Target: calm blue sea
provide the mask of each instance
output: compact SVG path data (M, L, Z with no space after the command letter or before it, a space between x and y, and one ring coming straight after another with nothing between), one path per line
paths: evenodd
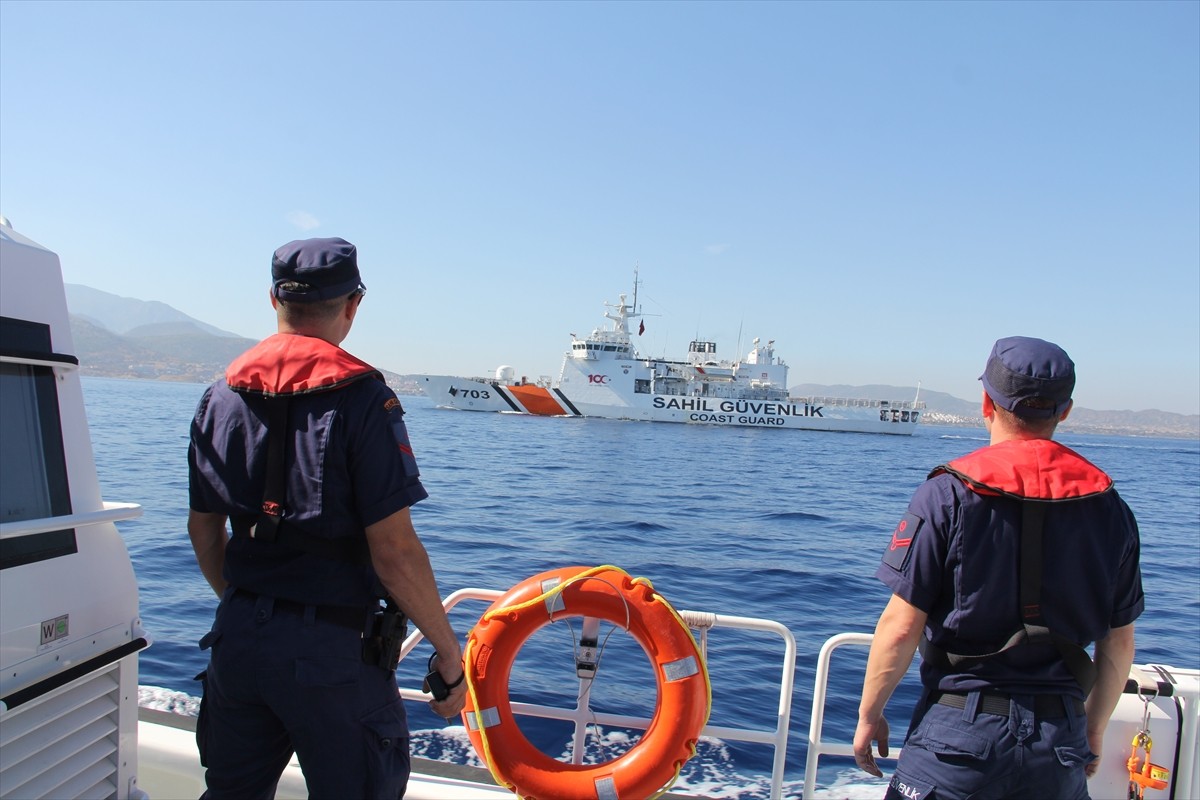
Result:
M431 556L443 595L462 586L503 589L533 574L559 566L613 564L647 578L678 608L781 620L799 643L785 796L800 795L816 656L824 640L840 631L871 631L888 594L871 576L910 495L933 466L987 443L984 430L921 426L913 437L725 428L458 412L436 409L425 397L403 397L410 432L429 498L414 509L415 524ZM145 516L120 525L138 574L143 622L156 641L143 656L140 683L193 696L206 659L195 643L208 628L217 601L196 568L185 530L187 502L186 451L189 422L202 385L85 378L83 384L100 481L106 500L142 503ZM1060 439L1109 472L1140 522L1147 612L1138 623L1138 661L1200 667L1200 441L1065 434ZM712 640L713 725L773 727L781 651L776 638L714 632ZM706 741L676 788L724 798L766 798L771 751L762 745ZM603 693L597 678L596 701L606 710L647 716L654 694L648 667L631 658L621 635L613 636L603 667L617 674ZM532 675L535 668L558 663L572 676L571 634L556 625L539 633L522 651L513 683L574 702L573 684ZM865 652L836 657L825 732L846 742L853 731ZM410 702L415 754L478 764L463 733ZM879 786L841 759L823 759L819 782L834 796L879 796ZM891 703L889 715L901 735L916 693L915 669ZM402 684L419 685L427 644L399 670ZM557 729L526 731L554 756L566 746ZM463 635L484 608L474 604L453 620ZM616 747L617 733L602 742Z

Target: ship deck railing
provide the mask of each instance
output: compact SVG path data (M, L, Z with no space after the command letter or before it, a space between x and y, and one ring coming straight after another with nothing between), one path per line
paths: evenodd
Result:
M796 644L792 632L783 624L772 620L719 614L703 611L678 610L679 615L693 632L707 661L709 633L716 629L727 628L753 632L779 638L782 642L782 655L780 663L778 699L773 727L755 728L734 727L714 724L711 719L702 731L703 735L725 740L765 745L773 748L770 799L781 799L786 760L796 660ZM592 711L586 704L573 709L523 702L511 702L513 714L571 722L575 730L573 751L579 759L585 751L588 725L601 724L643 730L649 727L651 719ZM503 595L502 591L474 588L464 588L454 592L442 602L447 612L465 601L480 601L490 604ZM401 661L424 639L421 632L416 630L406 638L401 651ZM402 687L399 692L404 698L415 701L428 701L429 695L419 689Z
M921 401L878 400L874 399L820 396L790 396L789 400L796 403L807 403L811 405L818 405L840 407L883 408L906 410L915 410L924 409L927 404Z

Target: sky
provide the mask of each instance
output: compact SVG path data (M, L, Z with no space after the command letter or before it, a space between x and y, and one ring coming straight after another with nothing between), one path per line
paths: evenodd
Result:
M392 372L491 375L501 363L526 376L555 376L571 338L605 324L603 303L631 293L636 269L646 330L636 343L643 355L682 357L692 339L712 340L726 359L745 353L754 337L771 340L790 367L789 383L916 386L974 400L990 345L1000 336L1029 335L1059 342L1077 363L1076 403L1082 407L1200 413L1200 2L484 2L0 2L0 212L22 233L60 254L65 280L134 299L162 301L206 323L256 340L275 332L269 293L271 253L294 238L341 236L356 244L368 293L345 349Z

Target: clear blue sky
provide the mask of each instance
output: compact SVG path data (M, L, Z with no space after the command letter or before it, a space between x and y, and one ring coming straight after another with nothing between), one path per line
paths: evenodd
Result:
M679 356L693 337L714 340L727 358L753 337L774 338L795 382L916 385L974 400L985 357L997 337L1020 334L1057 340L1077 360L1079 406L1200 413L1200 4L1194 2L488 3L2 2L0 6L0 209L17 230L60 252L66 280L124 296L163 301L205 322L256 339L274 332L268 297L270 253L291 238L342 236L357 244L368 295L346 348L392 371L488 374L504 363L529 376L555 375L570 337L602 324L603 302L629 290L638 265L647 319L642 352Z

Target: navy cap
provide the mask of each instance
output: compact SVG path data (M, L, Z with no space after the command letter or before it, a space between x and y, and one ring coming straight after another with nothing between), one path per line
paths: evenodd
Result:
M1033 418L1059 417L1069 406L1075 383L1074 363L1063 349L1057 345L1037 338L1021 337L1006 337L995 342L980 381L995 404L1022 417ZM1045 408L1036 408L1019 404L1024 400L1033 398L1048 401Z
M280 300L295 302L314 302L347 296L359 288L365 289L360 277L355 246L342 238L315 238L290 242L275 250L272 261L273 295ZM301 290L283 290L280 285L286 282L302 283L308 288Z

